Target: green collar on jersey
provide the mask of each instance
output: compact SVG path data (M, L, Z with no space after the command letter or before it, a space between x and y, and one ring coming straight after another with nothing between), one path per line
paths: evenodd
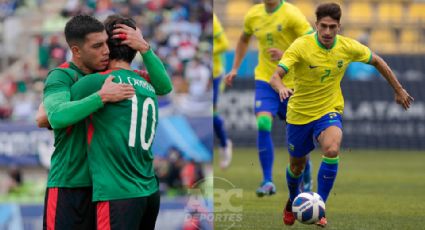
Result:
M334 41L332 45L329 49L326 47L319 41L318 37L318 33L316 30L315 35L315 40L318 46L326 50L329 50L333 48L334 47L335 47L337 40L337 34L335 37Z
M277 11L281 8L285 1L286 0L281 0L280 4L274 9L272 11L268 12L266 7L265 6L265 10L267 14L272 14Z

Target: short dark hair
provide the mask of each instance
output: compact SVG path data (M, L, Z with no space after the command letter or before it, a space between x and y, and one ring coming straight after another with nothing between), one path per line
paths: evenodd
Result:
M321 4L317 7L316 12L315 11L317 21L318 21L323 18L328 16L337 21L340 22L342 11L341 13L341 9L339 5L335 3L323 3L325 4Z
M104 27L104 26L100 21L93 17L88 15L79 15L75 16L67 22L65 28L64 32L65 34L65 38L69 46L73 45L73 43L81 44L85 42L84 41L87 35L91 33L103 32L105 28Z
M114 29L116 24L124 24L136 30L136 25L135 21L129 18L126 18L116 14L115 15L111 15L105 20L104 24L106 31L108 35L108 40L107 42L110 52L109 56L111 60L123 60L129 63L131 63L135 56L137 51L133 49L126 45L121 45L121 38L112 38Z

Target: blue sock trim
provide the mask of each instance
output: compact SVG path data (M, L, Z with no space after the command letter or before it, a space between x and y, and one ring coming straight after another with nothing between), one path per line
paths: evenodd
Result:
M318 176L318 193L322 198L326 203L326 201L332 189L337 175L338 169L338 163L332 162L333 163L328 163L324 160L323 160L319 169Z
M302 174L295 178L289 167L289 164L286 170L286 177L290 200L293 201L298 194L300 193L300 189L299 189L301 181L302 181Z

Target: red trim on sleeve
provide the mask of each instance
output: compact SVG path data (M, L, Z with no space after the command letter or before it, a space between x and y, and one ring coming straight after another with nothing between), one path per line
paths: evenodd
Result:
M110 210L109 201L104 201L102 202L98 202L97 205L97 230L110 230Z
M92 115L90 115L89 120L87 132L87 141L88 145L90 145L93 137L94 132L94 128L92 120Z
M62 63L62 64L57 67L59 68L69 68L70 66L71 65L67 62L66 62Z
M102 72L98 72L103 75L111 73L113 70L114 69L108 69L110 70L106 70Z
M134 70L135 74L136 73L147 81L147 82L151 83L151 80L149 75L147 71L143 70Z
M46 215L47 221L46 219L47 226L47 230L55 230L55 224L57 208L58 192L58 188L49 188L48 192L47 211Z
M71 134L73 126L71 125L72 126L68 126L66 129L66 134L69 135Z

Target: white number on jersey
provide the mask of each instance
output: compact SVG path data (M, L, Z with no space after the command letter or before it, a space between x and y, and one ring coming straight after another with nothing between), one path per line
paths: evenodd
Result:
M155 134L156 114L155 104L152 98L146 98L143 103L142 110L142 114L140 130L140 137L141 145L143 150L148 150L152 144L153 140ZM131 98L132 102L131 120L129 134L129 147L135 147L135 142L137 122L138 109L137 102L138 104L137 96L135 95ZM149 107L151 107L152 115L152 119L153 119L151 127L151 134L147 141L146 140L147 138L145 137L147 129L147 119L148 115Z

